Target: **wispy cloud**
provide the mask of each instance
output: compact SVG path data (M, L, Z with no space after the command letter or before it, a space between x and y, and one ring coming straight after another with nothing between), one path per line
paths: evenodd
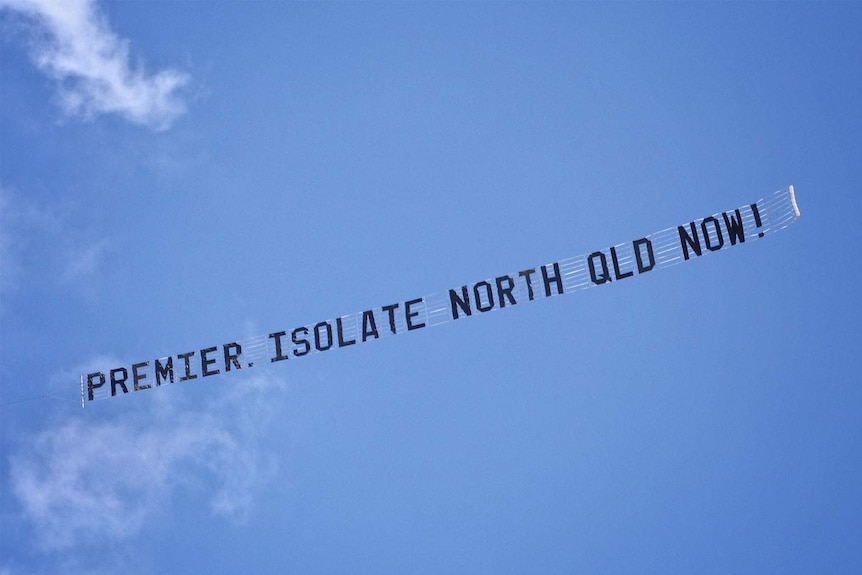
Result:
M9 229L15 225L16 215L13 210L10 194L0 187L0 303L5 297L17 285L21 267L19 253L20 248L14 240L14 235Z
M37 24L40 31L34 38L32 44L33 59L40 69L57 81L61 106L67 115L87 118L106 113L118 114L131 122L158 130L168 129L176 119L187 110L178 92L190 81L186 74L169 68L150 75L141 66L135 67L130 64L129 42L114 33L94 0L0 0L0 7L23 14Z
M70 209L69 204L44 206L26 198L12 189L0 186L0 303L5 308L8 298L30 284L37 283L47 278L56 278L66 288L73 287L82 295L86 295L94 288L90 279L96 275L113 247L112 239L105 237L93 237L92 232L75 224L75 219L67 213ZM37 267L31 262L39 262Z
M149 520L168 509L173 496L178 489L205 489L210 493L210 514L242 521L249 512L260 489L274 473L275 461L260 445L280 385L263 375L247 379L230 388L226 394L197 411L183 411L168 401L162 401L157 411L133 415L126 411L122 417L106 421L92 421L84 416L73 418L40 433L24 443L10 459L10 485L27 521L32 524L42 549L59 551L112 541L125 541L141 532Z
M66 260L63 272L63 280L68 283L75 284L83 284L88 278L93 277L96 273L104 256L106 250L110 244L108 240L104 238L70 253L70 257Z
M32 240L34 236L39 238L49 234L57 226L53 216L47 212L39 209L31 203L22 200L13 190L0 186L0 302L19 289L26 271L24 263L31 251L35 249Z

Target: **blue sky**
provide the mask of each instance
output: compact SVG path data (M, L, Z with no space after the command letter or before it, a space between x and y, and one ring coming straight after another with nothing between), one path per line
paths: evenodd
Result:
M857 247L862 155L862 8L859 4L465 3L408 4L120 2L0 0L0 385L0 575L124 573L858 573L862 567L862 438ZM598 250L751 202L794 184L803 216L788 229L758 241L605 287L257 369L172 385L80 406L79 375L309 324Z

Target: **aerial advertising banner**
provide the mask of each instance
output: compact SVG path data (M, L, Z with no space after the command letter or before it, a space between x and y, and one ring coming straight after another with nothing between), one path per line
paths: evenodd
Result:
M254 337L180 352L176 354L84 374L80 378L82 407L91 401L244 370L255 369L312 355L482 315L487 312L521 305L623 280L759 239L787 227L801 215L791 186L756 202L689 222L620 244L596 250L588 253L453 287L445 291L407 299L326 320L280 329Z

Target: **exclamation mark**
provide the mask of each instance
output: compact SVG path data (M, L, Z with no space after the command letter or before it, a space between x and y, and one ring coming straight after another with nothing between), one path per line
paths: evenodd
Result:
M753 213L756 225L758 228L762 228L762 223L758 208L756 203L750 205ZM764 236L764 232L759 232L757 236L762 238Z

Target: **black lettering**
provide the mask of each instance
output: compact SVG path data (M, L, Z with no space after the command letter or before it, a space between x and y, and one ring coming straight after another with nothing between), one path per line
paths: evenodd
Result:
M322 321L315 325L314 330L315 347L319 351L325 351L331 348L333 344L332 337L332 326L326 321ZM326 345L322 344L321 339L321 328L326 327Z
M690 258L688 248L690 247L697 256L702 256L702 250L699 237L698 236L694 222L689 223L691 235L688 234L683 226L678 226L678 231L683 252L684 258L686 261Z
M423 302L422 298L405 301L405 314L408 331L425 327L425 322L413 324L413 318L418 317L420 312L416 311L411 311L412 306Z
M758 207L756 203L750 205L751 209L754 217L756 226L758 229L762 227L762 222ZM764 232L758 232L758 237L762 238L764 236Z
M123 393L129 393L125 383L128 377L128 373L126 368L122 367L110 370L111 390L111 395L114 396L116 395L116 386L119 384L122 389ZM121 378L116 377L119 373L123 374Z
M376 321L372 310L363 311L362 328L362 341L365 342L368 338L373 336L376 340L380 336L376 327Z
M283 351L281 338L287 335L285 331L278 332L270 333L268 337L275 340L275 347L276 355L274 358L270 358L270 362L275 362L285 360L289 358L289 356L283 354ZM227 365L227 357L225 361L226 365L226 370L228 370Z
M390 329L392 334L396 334L395 311L399 306L398 302L387 306L382 306L382 310L388 312L389 321Z
M519 276L525 278L526 283L528 290L528 297L529 301L533 301L534 297L534 294L531 279L531 274L535 273L535 269L528 269L519 272Z
M101 372L89 373L87 377L88 398L89 402L94 400L94 390L101 387L105 384L106 380L105 374ZM98 383L94 383L93 381L97 376L99 379Z
M139 369L145 367L149 365L149 361L145 362L139 363L132 365L133 383L133 387L135 391L145 390L151 388L151 384L144 385L140 385L140 382L147 378L146 374L139 373Z
M231 371L233 365L237 370L242 368L239 359L242 353L242 345L236 342L230 342L232 343L223 344L224 366L225 372ZM249 367L252 367L252 363L249 363ZM232 349L234 353L230 353Z
M630 270L621 274L617 253L615 247L611 247L610 250L612 262L614 269L615 279L619 280L627 278L633 276L634 272Z
M474 284L473 290L476 308L481 312L485 312L493 309L494 305L493 293L491 285L486 281L482 281ZM483 305L482 297L479 288L481 285L484 289L485 295L488 303Z
M638 271L638 273L644 273L653 269L655 265L655 260L652 245L650 240L646 238L641 238L633 242L633 248L635 253ZM648 264L644 266L643 258L640 247L645 245L647 249Z
M559 265L556 261L552 265L554 272L554 276L548 276L547 265L542 265L541 269L545 290L545 297L551 297L551 285L552 281L556 286L558 296L564 294L562 280Z
M496 282L499 305L502 308L506 306L506 299L513 305L517 303L512 293L515 285L514 279L507 275L505 276L496 277ZM507 287L503 287L504 280L507 284Z
M203 377L220 374L220 370L208 370L209 366L216 363L216 359L212 358L213 359L207 358L207 354L217 351L217 347L212 347L200 350L201 356L201 369Z
M343 337L343 327L342 318L340 317L336 319L336 327L338 342L338 347L345 347L356 343L356 339L345 341Z
M608 268L606 256L603 252L598 251L592 253L588 258L588 262L591 278L594 284L601 285L611 280L609 268ZM597 257L601 264L601 276L597 275L595 261Z
M730 216L725 212L722 213L725 224L730 240L731 246L736 245L736 242L744 243L745 239L744 234L744 229L741 215L739 209L735 209L735 215Z
M472 314L467 285L461 287L462 294L460 298L455 290L450 289L449 292L452 316L453 320L458 319L459 315L457 307L460 307L466 316L470 316Z
M711 251L716 251L721 249L724 243L723 237L719 223L717 219L711 216L704 219L701 223L701 228L707 249ZM716 245L712 245L711 239L707 229L707 222L712 223L716 234L718 243Z
M298 349L293 350L294 355L298 357L303 356L309 353L311 349L310 343L307 338L298 339L296 334L301 333L306 336L308 335L308 329L305 327L300 327L295 329L291 332L291 336L292 342L296 345L303 345L305 349L301 351Z
M177 354L178 359L184 360L185 364L185 376L180 378L180 381L186 381L197 378L197 374L192 374L191 371L190 358L195 355L195 351L184 354Z
M172 357L168 357L164 367L159 359L155 359L156 381L156 385L160 386L163 379L169 378L169 383L174 383L174 374Z

